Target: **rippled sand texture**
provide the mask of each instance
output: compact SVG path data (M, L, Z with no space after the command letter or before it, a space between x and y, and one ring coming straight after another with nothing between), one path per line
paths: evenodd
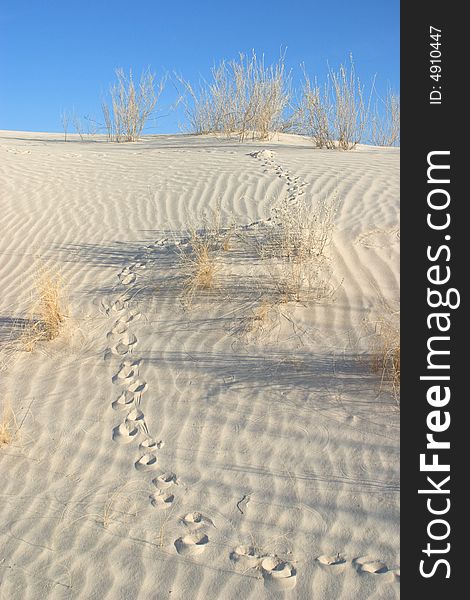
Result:
M12 444L0 448L0 599L152 599L223 600L292 598L306 600L385 600L399 598L399 477L398 412L392 396L370 369L370 338L384 305L398 306L399 150L362 147L352 152L316 151L303 139L290 135L268 143L242 143L201 136L155 136L133 144L109 144L102 140L62 142L59 135L3 131L0 135L0 280L0 338L7 369L1 373L0 396L13 406L20 429ZM316 198L335 193L341 202L328 252L333 296L314 304L286 304L256 336L248 326L258 297L252 267L241 233L264 226L281 199ZM175 242L187 216L217 206L240 227L224 257L215 289L196 295L191 309L184 305ZM28 353L12 351L29 303L39 262L54 265L63 275L71 308L67 334Z

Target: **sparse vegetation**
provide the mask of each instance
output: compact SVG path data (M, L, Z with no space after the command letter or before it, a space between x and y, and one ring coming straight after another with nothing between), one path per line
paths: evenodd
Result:
M271 224L262 228L250 242L254 244L257 253L264 261L278 298L284 301L319 300L327 296L331 291L328 262L325 251L331 239L335 216L338 206L338 196L335 194L329 197L319 198L315 204L303 196L298 197L295 203L290 202L288 198L284 198L277 208L273 209L273 218Z
M208 80L202 79L197 85L176 74L174 80L179 96L171 110L180 105L184 107L185 123L181 126L196 134L213 134L228 137L236 136L241 142L248 139L268 140L277 132L292 132L310 136L316 148L351 150L359 143L372 143L376 145L398 145L400 137L400 110L399 95L388 89L383 98L376 94L377 101L372 107L372 98L375 92L375 77L366 90L357 73L352 56L335 70L329 66L326 78L321 84L317 77L310 77L302 65L303 81L300 90L293 87L292 71L286 69L285 52L274 62L269 64L253 50L250 54L240 53L236 59L224 60L212 67ZM138 83L134 81L132 70L127 74L120 68L115 71L117 82L109 89L109 96L101 102L102 123L85 116L94 129L87 134L92 135L98 130L105 131L108 141L131 142L139 139L146 124L154 113L165 85L166 77L157 82L155 73L148 69L143 72ZM70 118L82 141L84 137L82 122L74 113L70 114L64 111L61 118L66 142Z
M400 96L388 88L384 98L379 98L376 102L373 109L370 120L370 140L372 144L382 146L394 146L399 144L400 136Z
M311 80L304 69L304 83L298 113L299 129L312 137L316 147L331 149L336 147L343 150L353 149L362 140L369 124L371 96L372 92L365 99L365 89L356 73L355 65L351 55L349 65L341 64L337 71L329 68L327 80L321 87L316 80Z
M156 75L148 69L142 73L138 86L134 81L132 69L127 76L123 69L115 69L117 81L110 90L110 101L102 101L102 109L105 127L109 141L124 142L132 142L139 139L146 123L153 113L164 87L165 79L156 84Z
M195 294L199 290L210 290L215 286L218 267L218 260L222 251L228 251L230 238L232 233L232 227L222 227L221 218L221 208L219 203L216 209L205 214L198 219L188 217L188 223L186 229L188 238L183 243L177 246L179 256L183 269L184 291L183 296L185 304L191 305Z
M399 323L400 315L399 311L392 311L388 305L383 301L382 303L383 309L382 313L377 320L375 327L375 332L372 343L372 371L381 377L381 385L387 384L391 386L394 397L399 406L400 400L400 327Z
M66 319L69 315L61 275L49 268L43 267L40 271L36 283L36 288L29 319L27 324L20 339L20 344L23 349L29 352L34 350L38 343L50 341L58 337L64 325Z
M260 59L253 50L251 56L240 53L238 59L227 62L223 61L211 71L212 78L209 82L203 81L197 90L179 75L178 79L185 89L184 103L191 130L196 133L218 133L229 136L237 135L241 142L250 135L254 139L267 140L272 132L282 130L282 116L291 96L291 75L285 70L285 58L282 54L277 62L266 66L263 55Z
M2 404L2 411L0 417L0 449L4 446L11 445L18 433L19 427L14 413L9 402L5 400Z
M67 139L68 129L69 127L70 115L67 110L63 110L60 116L62 127L64 134L64 140L66 143Z

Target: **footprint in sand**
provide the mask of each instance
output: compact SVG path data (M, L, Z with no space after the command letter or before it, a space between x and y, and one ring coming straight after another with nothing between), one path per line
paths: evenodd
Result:
M162 448L164 446L164 442L160 440L161 441L157 441L150 437L148 437L144 440L143 440L139 446L139 450L143 453L145 454L150 453Z
M250 545L242 545L236 547L230 554L230 559L236 562L241 564L245 568L254 568L259 566L262 558L257 552L254 546Z
M126 420L113 429L112 439L115 441L122 444L128 444L135 440L139 437L140 431L134 422Z
M353 560L353 564L358 572L368 573L373 574L383 574L388 572L389 570L385 563L381 561L368 556L364 556Z
M150 501L153 506L160 509L167 509L171 507L175 499L174 494L168 492L160 491L155 494L150 495Z
M111 308L114 312L119 313L123 312L124 311L128 308L128 301L121 298L116 300L112 303Z
M186 535L175 540L174 545L178 554L183 555L194 555L202 553L206 548L209 541L209 537L205 534L196 534L195 533Z
M136 280L137 276L135 273L132 272L128 273L120 274L118 277L120 281L120 283L127 286L133 284Z
M154 486L160 489L165 489L170 487L174 485L178 485L176 474L172 472L166 472L153 479L152 482Z
M134 402L135 398L133 393L125 389L111 405L114 410L122 410L131 408Z
M136 310L131 310L128 314L123 316L119 319L121 323L129 324L131 322L139 320L142 316L140 312Z
M293 589L297 582L297 573L292 564L275 556L267 556L261 562L261 569L264 581L266 587L271 589L274 591L285 591Z
M132 263L129 267L129 270L132 271L139 269L145 269L147 263L143 262L137 262L133 264Z
M330 566L344 564L346 561L339 553L335 555L322 555L317 558L317 560L320 564Z
M136 461L134 465L136 470L143 471L148 471L157 468L157 458L155 454L151 453L146 453Z
M265 149L261 150L250 153L250 156L255 157L253 158L272 160L275 156L275 152L271 150Z
M135 407L128 413L126 419L129 421L136 423L138 423L144 420L144 414L139 408Z
M139 403L143 394L147 391L148 387L147 382L141 379L136 379L130 382L127 388L130 392L134 394L136 402Z
M193 531L200 529L206 526L210 526L215 527L213 521L199 512L195 511L187 514L181 518L181 523Z
M138 341L135 335L129 332L124 333L126 334L121 335L119 340L112 344L106 349L105 354L105 359L107 359L111 356L119 357L123 357L127 354L132 354L135 346L137 345ZM112 339L118 336L108 334L108 341L115 341Z
M112 378L112 382L116 384L130 386L133 382L134 384L139 372L140 361L129 361L127 360L122 362L118 371Z
M129 327L128 322L121 320L123 319L118 319L114 324L110 331L107 335L107 339L110 340L110 339L114 339L114 336L120 336L127 332Z

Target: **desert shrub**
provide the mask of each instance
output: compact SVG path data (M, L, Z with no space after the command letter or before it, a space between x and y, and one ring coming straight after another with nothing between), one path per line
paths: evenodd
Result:
M105 128L109 140L119 142L130 142L138 140L142 133L144 126L155 110L158 100L164 88L164 78L157 84L155 74L148 69L142 73L137 86L134 81L131 69L127 76L122 69L115 69L117 81L110 89L110 100L101 102Z
M185 93L184 102L191 129L196 133L219 133L225 135L237 134L242 142L248 135L261 140L268 139L271 132L280 130L283 126L283 112L289 103L291 79L290 73L286 72L284 54L274 64L266 65L263 57L258 58L254 50L250 56L240 53L239 58L227 62L223 61L211 69L211 81L202 81L196 89L179 75L178 80L183 86Z
M272 292L271 299L276 302L315 300L323 299L331 293L329 262L326 253L326 249L331 240L335 215L339 204L337 194L320 198L316 202L301 196L293 203L287 197L274 209L272 219L248 238L250 244L255 247L257 255L261 258L267 271Z
M320 148L350 150L362 141L370 121L370 105L371 93L365 98L365 89L356 73L355 65L351 55L349 65L341 64L337 71L329 68L326 82L320 86L317 79L311 80L304 69L304 81L299 104L297 111L300 132L311 136L316 146Z
M0 449L4 446L10 445L14 440L17 435L19 428L15 415L9 402L3 400L2 409L0 416Z
M382 385L390 385L395 399L398 405L400 401L400 328L399 323L400 315L399 311L391 311L387 305L383 304L384 308L375 325L375 332L372 343L372 371L380 376Z
M190 307L196 293L201 290L210 290L216 286L216 276L219 269L218 261L222 252L228 251L233 229L232 225L223 227L220 202L216 204L216 208L198 216L187 216L186 233L182 243L178 243L176 247L182 269L183 287L183 302Z
M69 313L64 291L63 282L60 274L50 268L42 267L40 270L36 281L35 292L28 321L24 328L23 333L20 339L20 344L25 351L33 351L39 342L45 342L53 340L59 336L67 318Z
M388 88L384 97L379 97L375 103L371 114L370 123L370 140L372 144L382 146L392 146L399 145L400 135L400 95Z

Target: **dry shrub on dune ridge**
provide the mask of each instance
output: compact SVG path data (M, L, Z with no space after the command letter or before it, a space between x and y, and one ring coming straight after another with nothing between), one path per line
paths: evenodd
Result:
M373 84L367 101L364 95L365 89L356 73L355 64L351 55L349 65L341 64L337 71L329 68L327 79L322 86L318 85L317 80L311 80L304 69L304 83L297 118L301 132L311 136L316 146L320 148L350 150L362 141L370 121L370 107L372 95Z
M183 86L185 94L182 98L191 129L196 133L219 133L229 136L235 134L242 141L250 135L254 139L267 140L272 132L283 130L283 111L288 105L291 94L291 74L286 72L284 53L275 64L266 65L263 56L259 59L254 50L250 56L240 53L238 59L222 62L211 70L211 80L202 82L197 90L179 75L178 80Z
M370 120L370 140L374 145L383 146L392 146L399 145L400 135L400 96L389 88L384 97L379 97L374 106Z
M102 109L108 140L119 142L132 142L139 139L146 123L154 111L160 96L164 88L165 80L163 79L156 85L156 75L148 69L142 73L138 85L134 83L132 69L127 76L122 69L115 69L117 81L110 91L110 102L102 101Z

